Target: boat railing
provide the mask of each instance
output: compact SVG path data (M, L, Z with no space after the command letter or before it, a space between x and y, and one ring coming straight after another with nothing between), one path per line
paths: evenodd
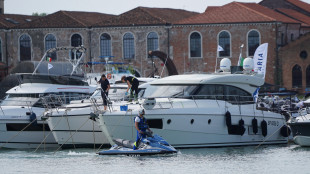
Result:
M149 104L147 100L151 100L154 101L153 105L155 106L151 109L161 109L182 108L205 108L209 106L215 105L217 107L227 107L227 105L233 105L238 106L239 111L241 114L241 106L244 105L253 105L253 111L256 107L254 99L250 96L230 95L187 95L189 96L168 97L164 97L146 98L143 104L143 105L147 105ZM189 99L187 100L181 100L183 99Z
M65 106L71 103L71 102L78 101L79 103L83 103L85 101L83 100L89 99L89 95L77 95L79 94L73 95L68 95L70 96L62 95L51 94L44 96L40 97L40 100L33 106L39 107L43 107L47 109L47 110L56 108L57 109L67 107Z
M3 115L4 117L5 115L5 114L2 108L2 104L3 100L0 100L0 108Z

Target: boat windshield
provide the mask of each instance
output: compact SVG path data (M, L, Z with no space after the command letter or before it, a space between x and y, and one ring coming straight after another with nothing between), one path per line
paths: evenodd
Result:
M145 91L143 96L144 98L167 97L181 97L193 95L194 91L198 88L198 85L149 85L151 86L147 87Z
M7 98L1 102L1 106L31 106L39 100L39 98L25 97L9 97Z
M66 92L63 92L59 93L47 93L41 94L37 93L33 94L10 94L1 102L1 106L27 106L32 107L30 106L37 107L44 107L44 103L51 103L55 106L59 106L63 104L67 104L71 102L69 101L76 100L80 100L89 97L89 95L87 94L82 93Z

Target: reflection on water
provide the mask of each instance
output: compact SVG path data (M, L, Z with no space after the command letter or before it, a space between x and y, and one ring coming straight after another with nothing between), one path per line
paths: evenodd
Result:
M305 148L292 144L288 145L266 146L261 146L257 148L255 146L239 147L215 148L179 149L178 153L174 155L133 157L127 156L100 156L95 153L93 149L74 149L57 151L53 150L46 151L42 150L35 153L31 150L14 150L0 149L0 167L4 173L71 173L127 173L129 172L158 173L247 173L309 173L310 169L310 148Z

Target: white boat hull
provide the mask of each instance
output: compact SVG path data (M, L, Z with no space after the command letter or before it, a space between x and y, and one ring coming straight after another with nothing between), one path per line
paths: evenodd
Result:
M252 110L251 114L246 112L240 113L236 112L236 110L231 109L231 119L233 125L238 125L240 119L244 120L244 125L245 131L243 135L233 135L228 133L228 129L225 120L225 109L223 108L216 109L208 108L190 108L160 109L146 110L146 114L145 116L147 120L157 120L157 125L150 125L152 131L156 134L160 135L172 145L179 148L202 147L211 147L234 146L268 144L280 144L288 142L288 138L281 135L280 132L281 127L286 124L284 118L279 114L264 112L264 117L261 113L257 112L255 117L258 123L258 134L253 134L252 119L254 118L252 105L241 107L250 107L241 111ZM136 138L136 130L134 126L134 119L138 113L133 111L134 112L117 112L100 115L100 124L106 126L111 137L112 138L117 138L135 140ZM267 123L267 130L268 132L265 138L262 134L262 130L260 124L264 119Z
M58 115L54 116L50 116L47 120L48 124L52 129L53 134L57 143L63 147L61 148L83 148L92 147L97 146L95 147L104 146L110 146L110 145L102 132L101 128L99 126L98 121L94 121L88 118L91 116L89 115L91 111L82 114L78 112L80 115L71 115L67 114L62 116Z
M294 142L299 145L302 146L306 147L310 147L310 137L308 136L295 136L294 138Z
M54 138L51 131L47 131L43 131L43 122L38 122L38 124L40 128L35 128L38 130L32 131L34 130L32 126L30 126L26 129L23 131L19 130L15 130L14 126L18 126L18 129L22 129L26 127L30 122L31 121L25 120L7 120L1 119L0 128L0 147L7 148L19 148L23 149L30 148L56 148L59 146L58 145ZM46 122L45 123L45 130L48 126Z

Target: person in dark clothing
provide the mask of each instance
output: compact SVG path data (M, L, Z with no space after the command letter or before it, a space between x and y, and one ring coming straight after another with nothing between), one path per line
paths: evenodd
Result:
M138 79L132 76L127 76L129 77L124 76L121 78L122 82L127 83L128 87L126 93L127 94L130 88L131 89L130 96L130 100L128 101L132 101L133 95L136 102L137 101L138 93L138 89L139 83Z
M107 100L108 92L110 88L110 85L108 80L105 75L104 73L101 77L101 78L98 82L100 85L101 83L101 90L102 88L101 92L102 100L103 98L104 110L108 109L107 108L107 104L108 102Z

